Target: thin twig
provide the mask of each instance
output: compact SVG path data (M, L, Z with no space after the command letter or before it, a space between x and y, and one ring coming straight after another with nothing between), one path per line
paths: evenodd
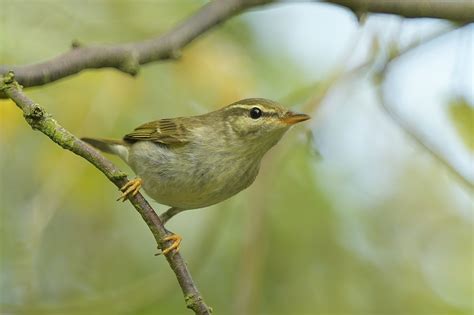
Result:
M384 111L408 136L422 147L444 166L467 188L473 190L474 188L474 183L460 171L441 153L430 144L420 132L409 123L390 106L389 106L382 88L385 82L387 72L394 61L416 49L419 47L454 30L451 29L447 30L443 29L430 35L426 38L415 42L400 50L399 50L394 47L385 62L375 75L375 80L378 85L378 91L377 91L381 106Z
M398 15L408 18L415 18L424 17L445 19L463 23L474 22L474 2L471 0L412 0L408 1L400 0L322 0L325 2L347 7L359 17L367 13L381 13Z
M410 124L399 114L390 107L387 103L387 101L381 87L378 87L378 94L380 101L381 106L385 113L413 140L419 145L427 151L432 156L443 165L463 184L470 189L474 189L474 184L463 174L458 170L440 153L435 149L420 135L419 131Z
M474 189L473 183L461 172L455 168L447 158L430 145L423 135L422 135L387 104L385 97L381 88L384 82L386 74L390 65L399 58L426 44L459 28L448 27L436 31L431 34L404 47L400 48L393 44L389 47L388 54L382 64L375 64L378 58L379 52L375 51L370 57L359 65L345 72L341 71L342 67L338 64L329 79L319 84L317 92L304 106L305 112L312 112L320 104L322 100L337 83L358 75L363 71L368 71L375 66L379 68L375 74L375 83L378 84L377 91L382 109L392 121L398 125L407 135L434 158L447 168L463 185L469 189Z
M53 141L62 147L84 158L97 168L112 182L119 188L123 186L128 180L126 174L121 171L107 159L96 150L82 141L64 128L41 107L30 99L22 92L21 87L14 79L14 74L10 72L0 80L0 88L8 97L12 99L23 112L25 119L33 129L38 130L46 135ZM167 261L174 272L184 295L187 307L191 309L197 314L210 314L210 309L206 304L193 281L185 262L179 252L175 253L171 252L165 256ZM170 234L165 228L154 210L139 192L135 197L130 197L130 201L135 208L140 214L152 233L157 243L159 248L165 248L171 245L169 241L165 243L161 240Z
M22 86L29 87L43 85L80 72L86 69L113 68L133 76L137 74L141 65L160 60L175 59L179 57L181 49L202 34L245 9L270 2L270 0L226 0L224 1L212 1L204 6L193 15L163 35L143 41L113 45L106 45L84 46L77 42L73 43L71 50L44 62L27 65L16 66L12 65L0 65L0 75L13 71L16 79ZM0 93L0 98L5 97L4 93Z

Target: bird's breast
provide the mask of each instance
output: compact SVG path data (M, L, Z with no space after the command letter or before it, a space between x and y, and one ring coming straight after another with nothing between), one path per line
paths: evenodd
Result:
M183 209L189 209L205 207L225 200L249 186L257 176L260 164L260 158L256 158L228 149L224 146L215 148L207 147L193 143L171 148L151 142L137 142L130 148L129 164L139 177L143 178L143 188L151 197L160 203Z

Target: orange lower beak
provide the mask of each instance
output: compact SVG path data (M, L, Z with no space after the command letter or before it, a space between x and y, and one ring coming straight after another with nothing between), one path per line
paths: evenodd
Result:
M281 120L282 122L286 124L291 125L310 119L310 116L305 114L292 112L293 111L288 111L285 115Z

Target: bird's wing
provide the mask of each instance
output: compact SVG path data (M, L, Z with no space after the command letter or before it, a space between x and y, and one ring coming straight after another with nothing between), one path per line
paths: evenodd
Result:
M189 143L189 136L190 132L183 123L183 118L175 118L173 119L163 119L146 123L138 127L132 132L124 136L124 140L129 142L144 141L150 141L168 145Z

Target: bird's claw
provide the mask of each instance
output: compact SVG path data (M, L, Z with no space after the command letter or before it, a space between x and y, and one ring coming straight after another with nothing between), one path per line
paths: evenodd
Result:
M171 245L164 249L159 253L155 254L155 256L161 255L161 254L165 255L174 250L174 253L178 252L180 248L181 240L182 242L182 237L176 234L172 234L165 237L160 241L162 242L173 241L173 243Z
M140 178L136 178L134 179L129 181L122 187L120 189L122 192L121 196L116 200L118 201L122 200L124 202L128 199L130 195L135 196L138 192L142 185L142 179Z

